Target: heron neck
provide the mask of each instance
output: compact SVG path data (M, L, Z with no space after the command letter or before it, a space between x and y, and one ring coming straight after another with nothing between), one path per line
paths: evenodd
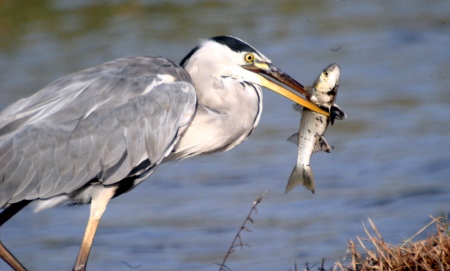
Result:
M199 95L198 106L194 119L185 131L174 148L173 151L166 160L178 160L198 155L224 151L231 149L245 140L251 133L259 122L262 108L262 97L260 87L254 87L243 89L240 84L242 94L236 95L240 98L233 97L223 100L228 102L228 104L220 104L217 99L213 99L217 103L211 103L211 99L208 99L207 95ZM218 90L211 90L212 93Z

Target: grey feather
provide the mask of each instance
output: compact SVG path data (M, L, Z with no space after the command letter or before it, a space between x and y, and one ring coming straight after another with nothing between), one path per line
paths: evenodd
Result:
M54 82L31 97L18 101L0 113L0 206L24 200L44 199L72 193L94 179L106 185L116 184L127 176L142 161L148 159L151 167L157 166L168 153L180 136L179 131L191 121L194 115L196 106L196 95L188 74L180 67L167 60L161 58L139 57L121 59L70 75Z

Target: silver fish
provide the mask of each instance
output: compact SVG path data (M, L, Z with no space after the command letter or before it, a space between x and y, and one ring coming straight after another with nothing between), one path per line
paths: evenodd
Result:
M317 113L306 108L301 109L301 106L294 106L295 109L302 112L299 133L295 134L288 139L288 141L294 141L298 146L298 158L296 166L292 172L285 191L287 193L296 186L301 184L314 193L315 189L314 180L310 165L310 159L312 154L318 151L330 152L331 148L323 136L327 128L329 123L333 124L335 119L342 119L346 118L346 114L334 103L336 98L337 92L339 86L340 70L338 64L331 64L323 70L314 82L312 86L304 88L308 91L310 101L314 102L317 105L330 113L330 117Z

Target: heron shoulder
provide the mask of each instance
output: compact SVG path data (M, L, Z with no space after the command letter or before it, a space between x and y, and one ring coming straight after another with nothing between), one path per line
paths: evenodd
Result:
M185 82L193 84L189 75L182 67L167 59L156 57L129 57L108 62L101 65L68 75L51 83L33 95L18 101L0 112L0 136L24 125L53 116L59 121L64 120L76 119L104 106L116 106L138 96L144 95L150 91L157 85L164 83Z

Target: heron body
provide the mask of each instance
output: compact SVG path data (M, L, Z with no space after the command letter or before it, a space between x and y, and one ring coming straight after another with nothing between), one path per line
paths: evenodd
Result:
M270 64L270 60L248 44L236 38L221 36L202 41L178 65L168 59L153 57L135 57L119 59L67 76L55 81L35 94L11 105L0 113L0 207L5 209L0 216L0 225L30 202L35 201L38 210L64 203L86 204L91 203L91 214L74 270L84 270L98 223L110 199L132 189L149 176L162 163L210 153L229 150L246 139L258 124L262 109L262 97L261 86L266 86L280 93L279 86L261 76L263 73L304 93L299 84ZM0 256L16 270L24 270L23 266L1 245Z
M145 57L136 57L116 60L63 78L56 81L34 95L9 107L1 113L0 166L2 181L0 187L0 206L26 200L40 200L37 209L69 201L73 203L89 203L95 190L104 186L133 187L149 174L169 152L193 117L196 105L196 95L189 76L181 67L165 59ZM164 65L164 73L159 73Z

